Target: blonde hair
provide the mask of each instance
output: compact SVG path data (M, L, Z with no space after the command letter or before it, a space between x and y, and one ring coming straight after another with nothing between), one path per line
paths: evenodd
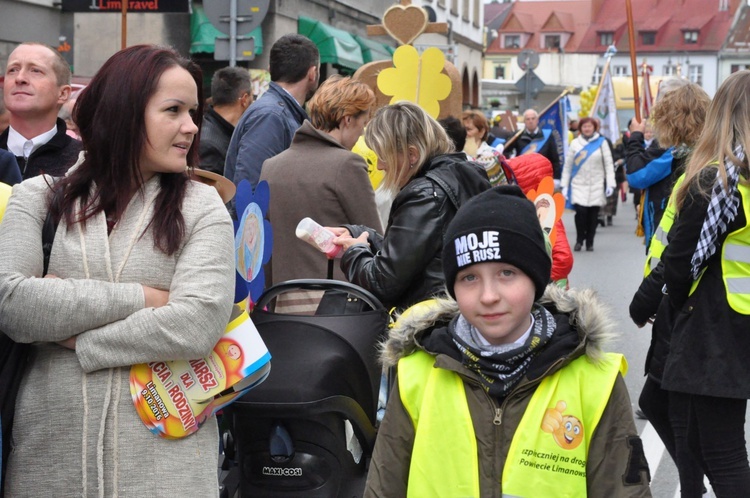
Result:
M750 71L744 70L730 75L720 86L708 108L703 131L698 140L686 169L686 177L676 193L676 207L681 208L693 184L698 187L700 194L706 197L710 196L712 186L704 186L697 180L703 169L716 167L726 186L727 173L724 163L728 160L735 164L744 175L748 174L747 155L742 162L734 154L734 147L741 144L746 154L750 153L750 95L747 89L750 88Z
M369 113L375 103L375 94L366 84L348 77L343 77L339 75L334 75L326 80L318 89L308 104L310 119L312 124L316 129L328 132L338 128L342 120L347 116L357 117L364 113Z
M486 142L489 132L489 125L487 120L483 113L475 110L468 110L463 112L462 117L462 123L471 122L477 129L481 134L481 140Z
M690 147L695 145L702 131L706 117L706 113L711 101L707 93L699 86L693 83L687 83L670 91L661 97L654 107L652 114L653 126L660 145L665 148L685 144Z
M365 142L387 166L382 186L393 193L406 185L421 169L426 162L436 156L454 151L454 145L441 125L416 104L404 101L383 107L377 111L365 130ZM415 164L409 164L409 147L415 147L418 159ZM401 157L400 164L398 159L399 153Z

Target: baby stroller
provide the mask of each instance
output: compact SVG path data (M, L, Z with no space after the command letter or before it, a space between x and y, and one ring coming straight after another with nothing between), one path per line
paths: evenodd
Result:
M362 495L369 461L374 444L377 403L382 370L377 361L377 345L386 333L389 317L386 309L373 295L358 286L334 280L292 280L271 287L259 298L251 317L273 358L273 367L267 380L225 410L228 430L224 435L225 457L235 462L237 467L227 468L222 495L234 498L236 486L241 497L353 497ZM267 307L278 295L295 290L321 290L327 292L314 316L283 314L267 311Z

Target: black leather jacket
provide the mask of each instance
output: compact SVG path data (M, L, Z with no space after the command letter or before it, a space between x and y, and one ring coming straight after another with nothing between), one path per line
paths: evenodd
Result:
M424 165L421 170L397 195L392 205L387 228L384 237L368 227L359 225L347 227L354 238L365 231L369 232L369 246L357 245L351 247L342 255L341 268L349 281L370 291L389 308L395 306L402 309L433 296L443 293L445 289L441 257L444 231L460 206L471 197L491 187L484 169L476 164L467 162L463 154L447 154L433 158Z

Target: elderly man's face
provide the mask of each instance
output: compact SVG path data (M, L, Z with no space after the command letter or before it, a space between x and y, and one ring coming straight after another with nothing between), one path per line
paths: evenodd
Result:
M524 123L526 128L529 132L533 132L537 128L538 124L538 114L533 111L528 111L524 113Z

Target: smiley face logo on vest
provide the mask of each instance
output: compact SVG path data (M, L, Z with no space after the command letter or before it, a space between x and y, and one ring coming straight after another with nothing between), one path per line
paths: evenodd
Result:
M556 406L547 410L542 422L541 427L544 432L552 434L552 436L557 445L566 450L572 450L578 447L582 442L584 435L584 429L583 425L579 419L572 415L564 415L563 413L568 405L562 400L557 402Z

